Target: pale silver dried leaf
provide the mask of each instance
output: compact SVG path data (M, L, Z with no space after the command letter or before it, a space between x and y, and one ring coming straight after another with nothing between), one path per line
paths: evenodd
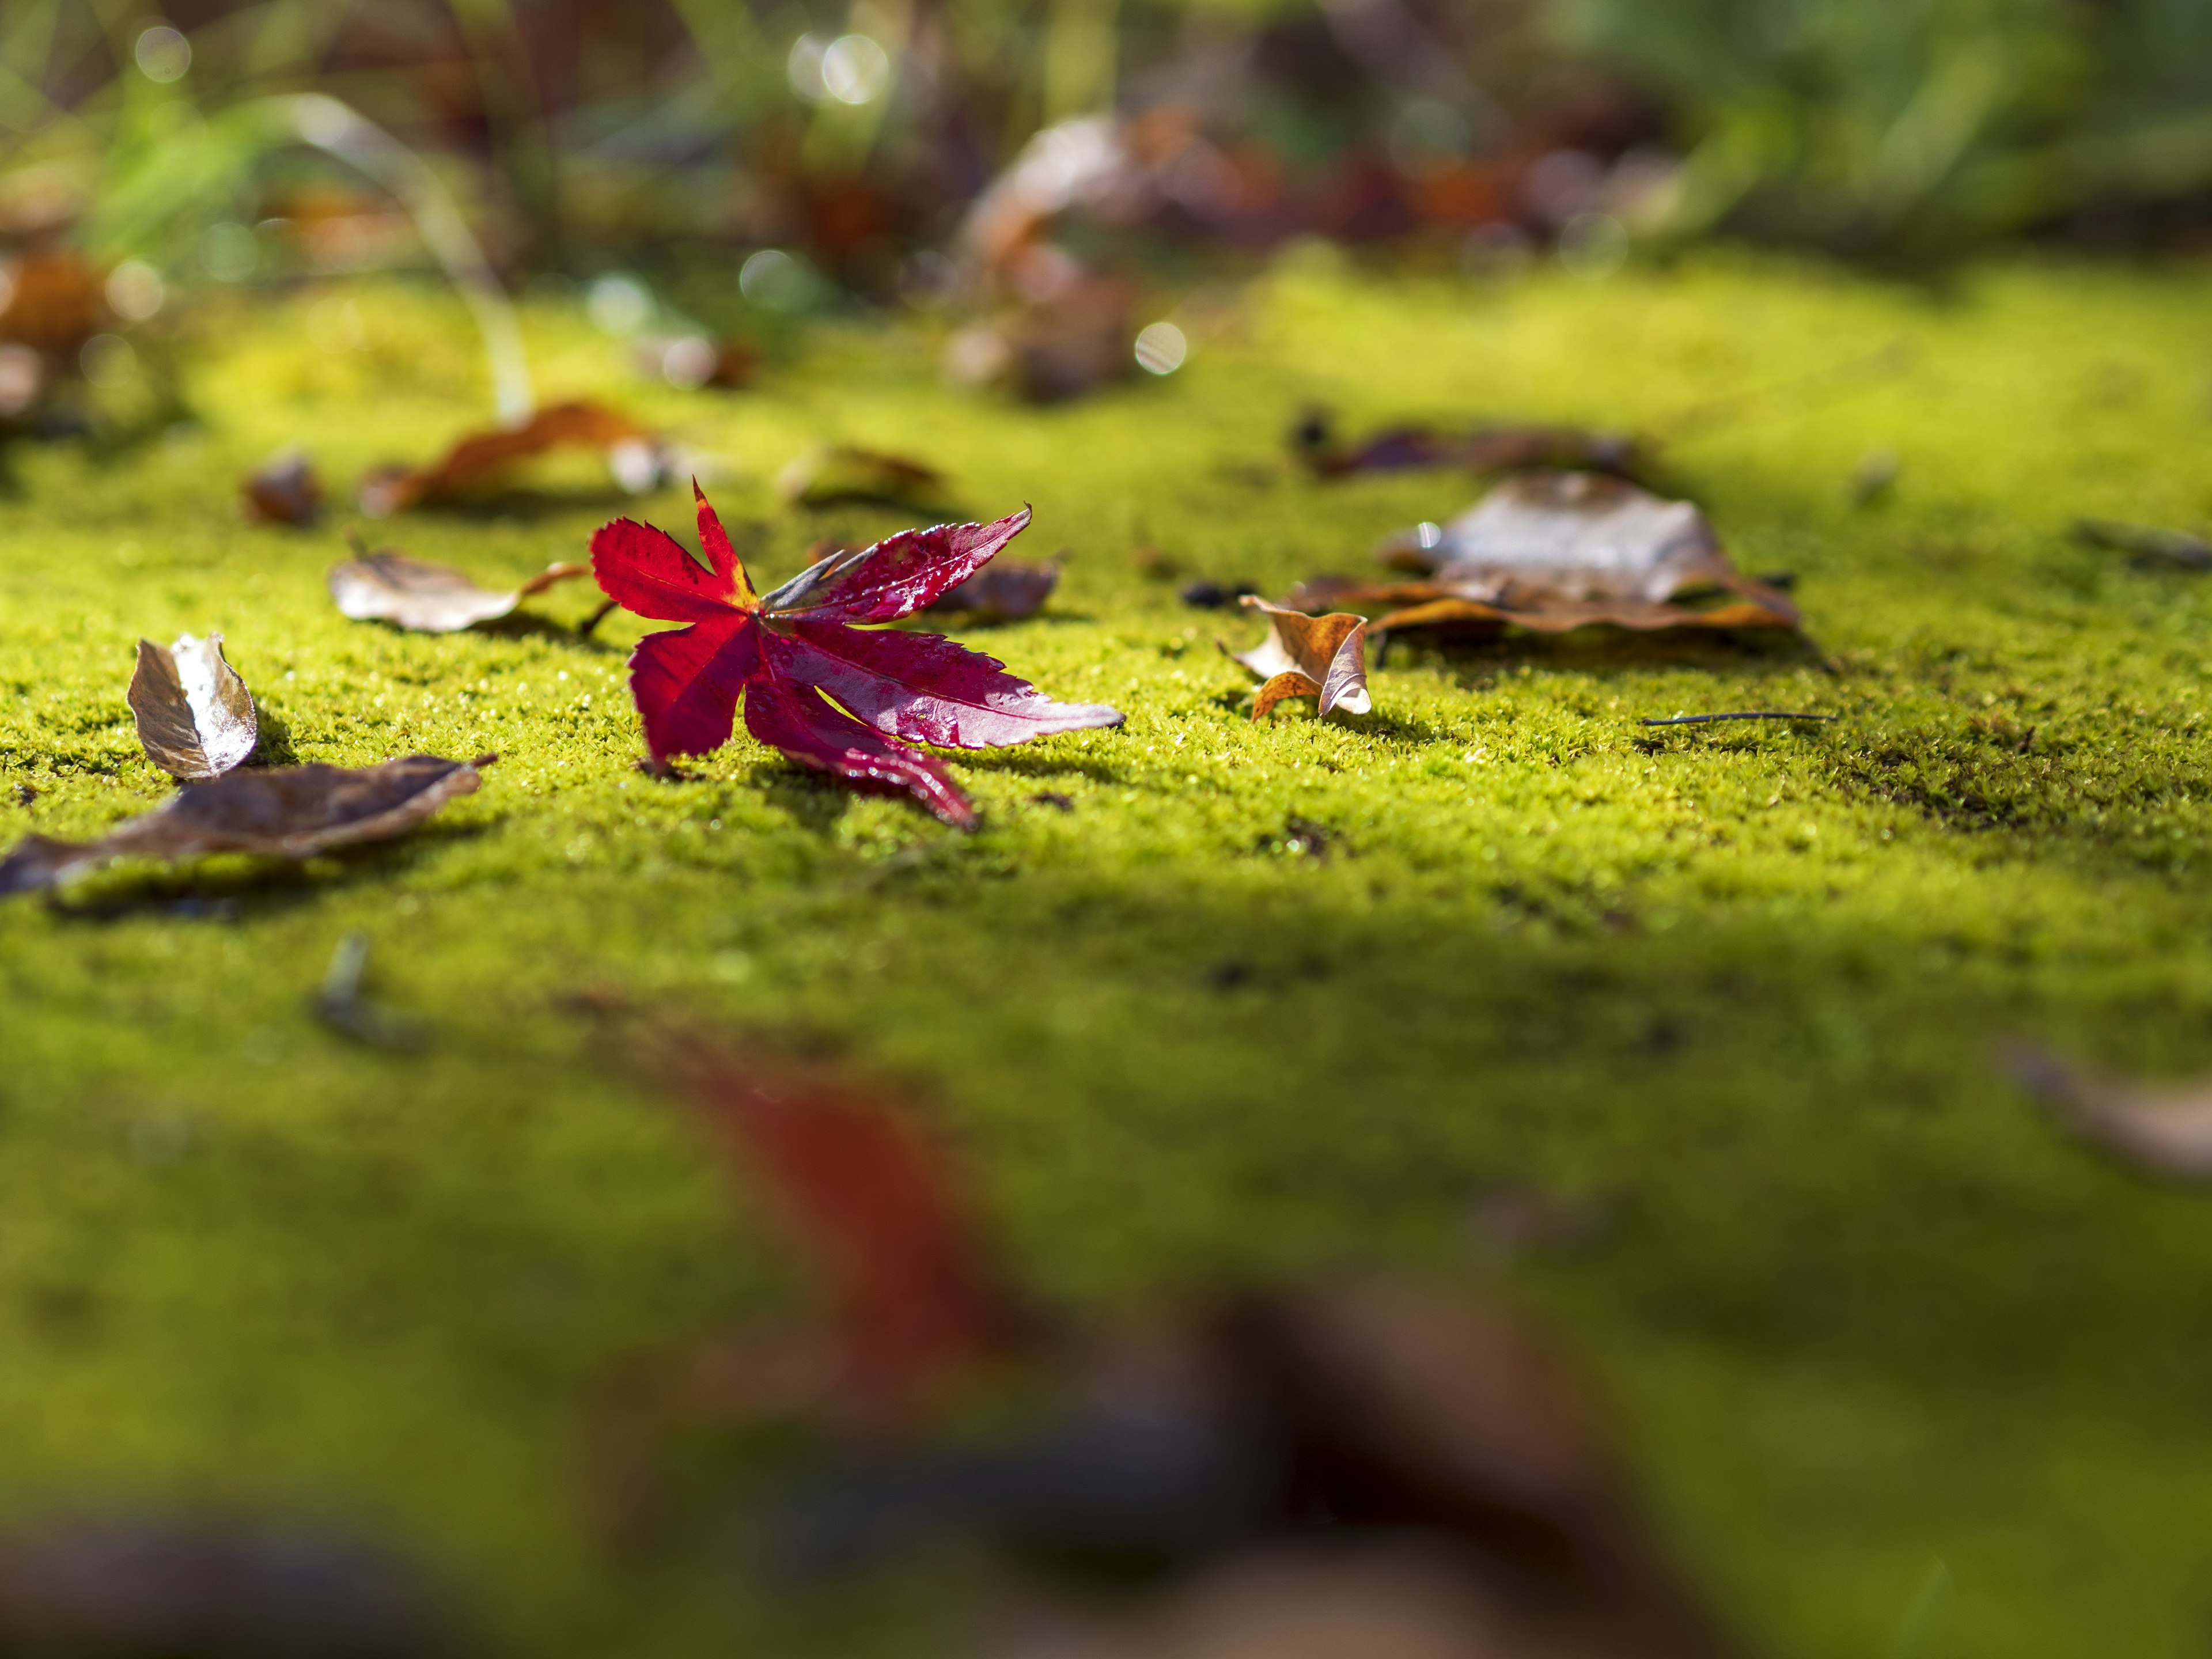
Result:
M420 824L450 800L477 789L480 769L497 757L489 754L465 763L419 754L358 769L318 764L227 774L207 781L186 784L172 799L155 810L125 822L95 842L76 843L30 836L0 862L0 896L52 885L73 874L120 857L174 860L223 853L240 853L298 860L337 847L394 837Z
M1526 473L1506 479L1466 513L1441 527L1429 524L1387 544L1382 556L1391 563L1430 573L1463 599L1488 601L1624 599L1658 603L1693 585L1723 584L1736 574L1705 515L1691 502L1667 501L1618 477L1593 472Z
M419 560L387 548L337 565L328 573L328 586L341 613L355 620L386 622L413 631L453 632L512 614L521 600L562 580L586 574L588 566L558 562L514 590L499 592L481 588L459 569Z
M245 763L258 742L258 717L252 694L223 655L222 634L211 633L203 640L182 634L169 648L142 638L128 697L142 745L149 760L181 781L213 779Z

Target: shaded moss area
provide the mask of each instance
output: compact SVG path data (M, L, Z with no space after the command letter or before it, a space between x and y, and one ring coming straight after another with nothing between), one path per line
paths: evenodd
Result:
M1601 286L1382 283L1305 254L1204 316L1183 373L1042 413L946 392L924 331L833 333L736 397L650 389L568 308L528 315L542 395L605 394L722 467L714 493L759 578L789 574L815 538L883 534L896 512L782 510L775 471L823 438L922 453L980 516L1036 504L1021 555L1067 554L1061 592L1041 619L966 635L1054 695L1121 706L1127 726L955 763L985 817L975 836L803 775L741 738L674 784L645 779L622 671L635 619L574 635L596 595L556 588L512 623L434 639L343 621L321 586L340 537L241 526L235 481L281 442L306 442L335 483L457 435L485 403L465 319L438 295L363 287L361 349L320 349L312 301L202 319L181 346L199 422L101 461L70 447L17 451L0 530L0 834L91 835L169 789L137 753L123 699L136 638L220 629L283 755L337 763L497 750L483 790L404 842L305 865L120 870L0 918L0 1493L12 1515L184 1494L361 1517L420 1547L526 1652L926 1651L980 1568L962 1559L830 1597L767 1595L743 1568L750 1507L792 1449L740 1434L686 1443L687 1520L643 1563L609 1553L589 1523L582 1425L614 1366L796 1301L799 1285L671 1109L607 1060L565 999L605 993L835 1049L919 1084L966 1155L1021 1275L1074 1306L1125 1310L1189 1285L1348 1262L1503 1285L1562 1328L1615 1409L1651 1503L1692 1572L1758 1645L1807 1659L1887 1652L1926 1586L1925 1655L2188 1655L2206 1641L2212 1200L2136 1182L2054 1137L1994 1063L2006 1037L2148 1074L2212 1069L2212 775L2202 734L2212 589L2069 541L2078 514L2189 525L2212 516L2212 349L2203 276L2005 267L1936 296L1779 264L1710 264ZM1447 473L1313 483L1281 460L1282 430L1313 399L1352 425L1421 412L1576 419L1658 434L1670 483L1706 504L1745 570L1795 572L1815 649L1608 642L1392 650L1367 718L1244 717L1246 622L1184 609L1132 551L1274 592L1316 571L1363 571L1381 534L1466 506L1474 487ZM690 533L684 490L620 505L587 469L553 468L530 494L398 521L380 538L499 585L569 556L617 510ZM1495 1262L1468 1225L1471 1200L1501 1183L1605 1197L1618 1219L1602 1244L1568 1259ZM313 1022L307 1001L341 936L372 937L371 994L433 1026L422 1056L365 1050ZM1642 728L1636 717L1755 707L1826 711L1832 726ZM1887 495L1855 507L1851 471L1883 447L1903 461Z

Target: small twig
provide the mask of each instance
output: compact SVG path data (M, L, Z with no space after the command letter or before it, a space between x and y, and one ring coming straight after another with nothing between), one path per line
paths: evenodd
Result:
M1643 718L1638 723L1646 726L1662 726L1737 720L1810 721L1830 722L1840 718L1837 715L1790 711L1744 711L1685 715L1666 718Z
M617 606L617 601L611 599L605 600L587 617L577 624L576 631L580 638L589 638L601 621Z

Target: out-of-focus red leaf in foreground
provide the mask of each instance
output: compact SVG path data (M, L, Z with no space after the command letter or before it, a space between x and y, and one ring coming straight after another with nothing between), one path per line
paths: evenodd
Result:
M622 519L600 528L592 542L593 571L606 595L635 614L689 625L646 637L631 657L631 684L653 762L715 750L731 737L741 697L749 732L797 763L858 782L908 790L945 822L971 830L975 812L939 761L911 743L970 748L1004 746L1054 732L1117 726L1124 717L1110 706L1059 703L1005 671L1004 665L936 635L863 629L907 617L973 575L1030 522L1028 508L989 525L963 524L902 532L861 550L832 552L770 593L757 597L722 525L695 482L704 562L659 528Z
M1011 1349L1025 1322L1000 1285L953 1170L890 1089L853 1074L732 1052L695 1033L666 1034L660 1050L678 1084L741 1178L766 1188L828 1291L836 1312L836 1392L866 1417L895 1419L909 1415L952 1376Z

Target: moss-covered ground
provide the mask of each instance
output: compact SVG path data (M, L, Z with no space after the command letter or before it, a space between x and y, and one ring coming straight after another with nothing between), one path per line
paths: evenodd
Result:
M203 313L184 346L198 423L113 457L66 445L20 450L0 515L0 835L90 833L169 792L136 748L123 698L136 638L215 629L298 759L501 752L482 790L406 841L303 866L125 872L0 908L0 1498L11 1517L176 1493L361 1516L410 1540L471 1588L496 1632L544 1654L927 1650L902 1579L823 1605L764 1596L706 1534L642 1566L611 1562L585 1519L580 1425L611 1366L792 1301L796 1279L672 1110L610 1062L562 999L586 989L820 1043L918 1082L960 1146L1019 1274L1074 1306L1125 1307L1194 1283L1348 1262L1504 1284L1562 1329L1615 1411L1650 1503L1695 1575L1757 1644L1782 1656L2049 1656L2201 1654L2212 1632L2212 1198L2143 1185L2057 1138L1992 1061L2007 1036L2145 1075L2212 1069L2212 774L2203 737L2212 592L2069 540L2077 514L2185 524L2212 517L2212 349L2205 274L2004 266L1930 294L1809 269L1724 261L1592 285L1382 282L1304 254L1198 317L1182 373L1042 413L942 389L925 331L831 329L739 395L649 387L569 304L527 313L541 394L602 393L725 465L716 496L773 580L818 536L882 533L900 514L779 507L775 469L823 438L923 453L981 516L1035 503L1025 553L1069 558L1048 615L973 637L1053 693L1125 708L1127 726L957 763L986 820L974 836L801 775L741 738L679 783L643 778L622 664L640 623L568 632L597 597L573 585L534 603L551 625L423 638L341 620L322 587L339 536L242 526L235 482L280 443L304 442L336 483L479 424L486 395L465 315L440 295L381 285ZM1215 637L1256 638L1243 619L1189 611L1132 559L1138 545L1273 592L1316 571L1364 569L1377 536L1473 499L1449 473L1314 484L1282 464L1279 434L1309 398L1347 418L1504 412L1653 430L1747 570L1796 572L1815 653L1605 645L1393 653L1366 719L1247 720ZM614 506L574 476L480 512L413 515L380 537L496 581L574 556ZM1501 1182L1607 1198L1618 1224L1595 1249L1497 1266L1469 1231L1470 1200ZM351 1045L306 1006L338 939L372 937L372 994L434 1029L416 1057ZM1642 729L1638 716L1770 706L1835 713L1829 726ZM1903 463L1887 497L1855 507L1852 468L1883 447ZM682 490L623 508L690 534ZM1285 849L1293 817L1327 831L1325 856Z

